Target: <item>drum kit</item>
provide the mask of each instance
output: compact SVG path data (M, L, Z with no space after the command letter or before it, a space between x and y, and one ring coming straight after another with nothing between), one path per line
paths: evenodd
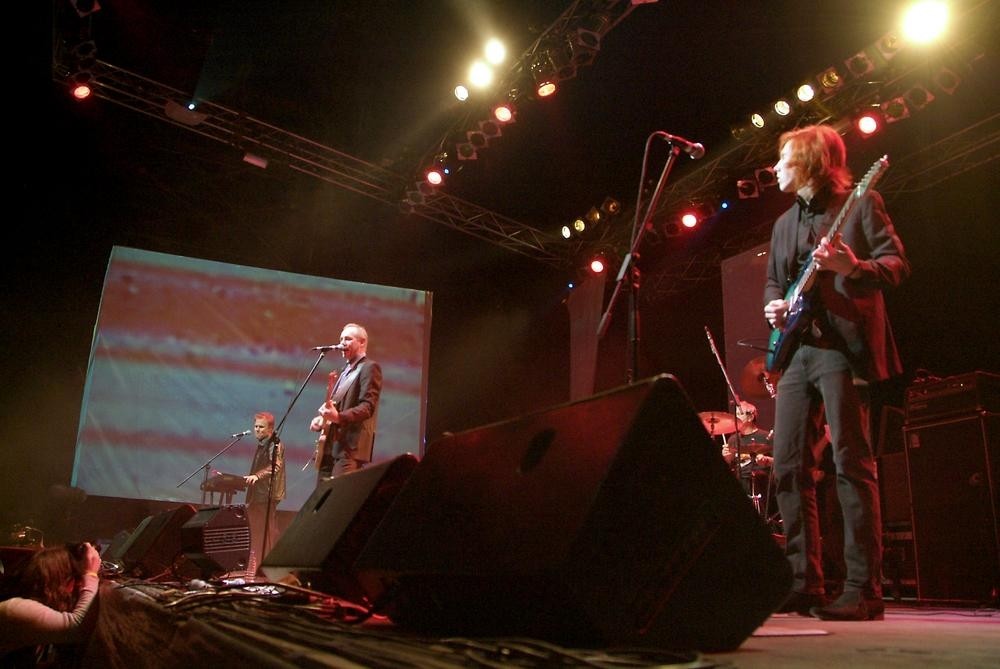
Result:
M766 441L736 438L736 452L730 453L728 447L729 435L736 433L739 427L736 417L731 413L720 411L703 411L698 414L703 425L711 437L720 439L724 455L731 455L731 465L734 472L742 481L755 508L766 521L770 522L769 513L770 500L772 495L771 456L772 451L770 435ZM775 390L765 371L765 357L761 356L750 361L741 372L741 385L746 397L761 400L774 398ZM726 377L737 407L741 406L741 400ZM717 355L711 335L706 328L710 344Z

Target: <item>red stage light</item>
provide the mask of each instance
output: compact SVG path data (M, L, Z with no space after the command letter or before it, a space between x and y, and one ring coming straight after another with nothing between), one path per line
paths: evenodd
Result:
M86 84L78 84L73 87L72 92L73 97L78 100L82 100L86 99L90 97L92 93L92 89Z
M425 175L426 181L432 185L437 186L443 183L444 179L444 172L439 168L432 168L427 170Z
M876 112L870 111L862 114L855 119L855 126L862 137L867 137L876 133L881 129L882 123L882 117Z
M501 123L509 123L513 118L513 108L507 104L499 104L493 110L493 115L496 120Z
M591 261L589 266L592 273L597 274L601 274L606 270L606 266L605 262L604 257L599 255L594 257Z
M693 228L698 225L699 220L697 214L690 212L685 212L681 217L681 221L684 226L688 228Z

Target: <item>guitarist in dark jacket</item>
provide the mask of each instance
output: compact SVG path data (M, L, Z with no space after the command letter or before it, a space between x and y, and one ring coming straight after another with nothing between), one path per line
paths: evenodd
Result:
M319 467L321 477L335 476L360 469L372 459L377 422L378 408L382 385L382 373L380 365L367 357L368 336L365 327L350 322L343 328L340 339L341 351L347 363L339 375L330 400L321 405L310 426L313 431L326 431L326 437L323 441L324 452Z
M803 268L812 261L818 271L808 293L808 310L796 320L796 331L782 330L781 335L794 338L794 346L778 381L774 430L774 473L777 483L777 499L786 538L786 554L794 571L793 591L779 611L840 620L882 619L884 608L881 597L881 524L878 486L868 427L864 387L902 372L881 290L899 285L911 272L904 250L877 192L854 193L843 140L833 128L819 124L784 133L779 140L780 154L775 170L780 190L797 195L795 203L776 220L772 233L763 313L772 327L782 329L790 324L788 298ZM844 555L847 572L843 593L831 604L826 600L814 475L817 464L813 451L815 415L825 407L836 469L837 492L844 516ZM831 225L846 212L835 234L828 236Z

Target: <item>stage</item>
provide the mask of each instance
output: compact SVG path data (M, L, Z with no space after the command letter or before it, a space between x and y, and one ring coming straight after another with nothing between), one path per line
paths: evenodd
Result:
M1000 653L1000 614L996 609L934 608L913 603L887 601L885 620L868 622L831 622L785 614L774 614L733 652L700 652L695 649L658 650L654 648L570 648L533 638L466 638L412 634L381 618L366 618L362 608L318 593L264 582L242 585L204 586L190 590L175 584L105 580L102 584L96 628L82 654L82 666L119 668L201 666L224 667L530 667L573 666L624 667L634 666L725 667L780 669L787 667L908 667L920 663L936 667L995 667Z

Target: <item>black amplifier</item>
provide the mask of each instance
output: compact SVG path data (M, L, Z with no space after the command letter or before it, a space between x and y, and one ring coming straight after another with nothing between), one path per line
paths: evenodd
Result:
M906 424L909 424L962 414L968 414L982 411L1000 412L1000 375L977 371L939 380L912 385L906 390L905 405Z

